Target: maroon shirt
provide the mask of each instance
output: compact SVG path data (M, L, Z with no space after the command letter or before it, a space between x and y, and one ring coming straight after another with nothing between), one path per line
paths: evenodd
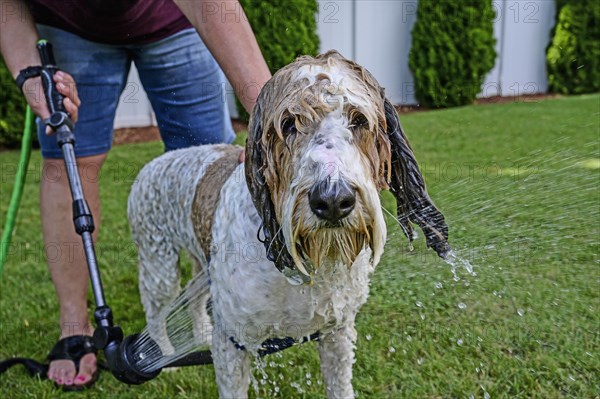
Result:
M143 44L159 40L177 32L192 26L172 0L28 0L30 9L36 23L47 25L65 30L88 40L108 44Z

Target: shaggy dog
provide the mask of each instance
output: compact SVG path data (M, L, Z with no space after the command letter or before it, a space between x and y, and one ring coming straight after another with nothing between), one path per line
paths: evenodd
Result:
M392 104L385 98L383 90L367 70L333 51L314 57L302 57L277 72L261 91L250 121L245 164L236 162L242 148L230 145L209 145L168 152L145 166L135 182L129 200L129 219L139 251L141 299L145 308L150 335L162 345L163 353L170 352L164 318L159 313L180 294L178 263L180 251L186 250L196 262L196 272L207 277L211 291L198 300L194 310L196 340L210 340L220 398L246 398L250 379L252 354L259 354L267 340L284 338L300 342L317 337L323 377L328 398L353 398L351 381L356 337L355 318L369 293L369 277L381 258L386 240L386 229L379 192L389 188L397 199L398 221L409 240L414 238L411 222L422 228L428 244L442 257L448 255L447 230L442 214L435 208L426 191L423 179ZM205 323L211 323L210 336L201 337Z

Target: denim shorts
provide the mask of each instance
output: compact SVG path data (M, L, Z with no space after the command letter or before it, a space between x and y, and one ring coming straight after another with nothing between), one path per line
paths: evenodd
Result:
M194 29L186 29L156 42L140 45L108 45L89 41L68 32L47 26L38 25L40 37L48 40L53 46L57 66L74 77L81 102L78 121L75 127L75 152L78 157L102 154L108 152L112 144L114 119L120 96L126 86L128 95L134 96L141 90L126 82L131 63L134 62L155 114L166 151L195 145L233 142L234 136L226 102L224 74ZM42 122L38 120L38 136L44 158L62 158L62 153L57 144L55 135L47 136Z

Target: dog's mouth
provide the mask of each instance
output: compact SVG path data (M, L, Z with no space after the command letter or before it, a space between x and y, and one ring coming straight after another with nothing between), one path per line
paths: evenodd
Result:
M329 222L331 221L324 221L326 222L322 222L322 224L321 228L328 229L341 229L345 228L345 225L343 221Z
M295 199L291 215L283 220L288 220L292 222L281 224L288 249L296 267L303 275L310 276L322 266L328 264L343 264L350 268L361 252L367 248L371 249L374 260L378 261L382 251L385 238L385 225L378 209L367 206L370 202L364 200L360 192L353 210L346 217L335 220L329 220L318 217L306 201L307 195L300 194Z
M341 228L329 228L322 229L316 234L294 237L296 244L296 248L292 252L292 258L299 261L296 265L301 272L308 275L315 271L328 262L342 263L348 267L352 265L360 253L368 246L372 246L372 234L368 232L351 231ZM307 270L306 263L309 264L308 268L313 270Z

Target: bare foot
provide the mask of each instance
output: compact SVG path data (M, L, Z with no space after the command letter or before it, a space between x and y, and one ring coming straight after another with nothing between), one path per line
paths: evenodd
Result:
M61 344L63 345L53 348L51 355L53 359L50 363L47 375L48 379L60 386L68 389L69 386L74 387L85 385L89 383L93 378L97 370L97 361L96 354L92 353L91 341L82 339L83 336L87 337L91 335L93 328L87 324L85 328L67 332L64 331L60 338L62 340L68 337L72 337L75 339ZM76 356L80 356L78 370L74 361L70 359L61 359L61 354L65 357L75 358Z
M96 355L92 353L88 353L80 359L79 370L78 374L74 363L74 361L64 359L58 360L51 361L47 377L58 385L63 385L67 386L72 385L84 385L91 380L97 368L96 359Z

